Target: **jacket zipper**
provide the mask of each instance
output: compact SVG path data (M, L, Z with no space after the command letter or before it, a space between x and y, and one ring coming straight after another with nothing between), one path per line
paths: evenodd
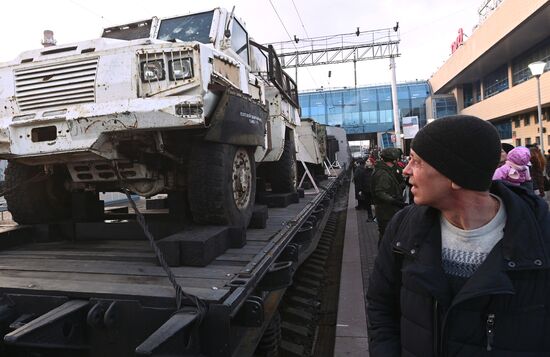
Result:
M515 293L513 291L501 290L494 291L484 291L474 295L468 297L468 299L464 299L457 302L453 302L450 307L446 310L445 314L441 328L440 335L440 341L439 346L441 351L440 356L445 356L445 338L447 326L447 320L450 313L453 308L458 304L470 299L485 295L512 295ZM488 340L488 348L493 348L494 332L495 314L489 314L486 322L486 334L489 338L488 328L491 323L491 336L490 341ZM490 315L492 318L490 319Z
M434 299L433 314L434 338L433 340L434 342L434 347L433 345L434 350L434 354L436 357L440 355L439 352L439 316L438 309L439 311L438 305L438 301Z
M495 314L488 314L486 325L487 346L487 351L492 351L493 347L494 339L495 330L494 332L495 320Z

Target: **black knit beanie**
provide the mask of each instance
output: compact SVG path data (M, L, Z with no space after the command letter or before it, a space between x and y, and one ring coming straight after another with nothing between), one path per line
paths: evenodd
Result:
M466 189L478 191L485 191L489 189L494 172L499 162L501 147L499 135L494 126L488 122L473 116L457 115L437 119L420 130L412 141L411 147L420 158L428 163L442 174L458 185Z

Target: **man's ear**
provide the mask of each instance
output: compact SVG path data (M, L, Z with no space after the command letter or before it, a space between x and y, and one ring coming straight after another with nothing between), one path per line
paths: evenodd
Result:
M455 190L459 190L463 188L462 187L455 183L451 181L451 188Z

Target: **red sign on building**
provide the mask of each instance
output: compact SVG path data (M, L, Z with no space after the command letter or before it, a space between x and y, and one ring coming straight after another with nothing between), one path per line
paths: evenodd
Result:
M464 37L463 29L461 28L459 28L458 33L458 35L455 41L452 43L451 48L451 53L454 53L463 43L463 35Z

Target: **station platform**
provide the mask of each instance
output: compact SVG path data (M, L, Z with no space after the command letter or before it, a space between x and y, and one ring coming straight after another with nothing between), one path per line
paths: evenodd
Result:
M367 222L367 214L365 210L356 210L355 189L351 183L349 193L345 237L342 261L338 311L334 355L336 357L347 356L368 357L368 344L366 310L366 293L368 286L368 278L372 270L377 253L378 229L376 222Z

